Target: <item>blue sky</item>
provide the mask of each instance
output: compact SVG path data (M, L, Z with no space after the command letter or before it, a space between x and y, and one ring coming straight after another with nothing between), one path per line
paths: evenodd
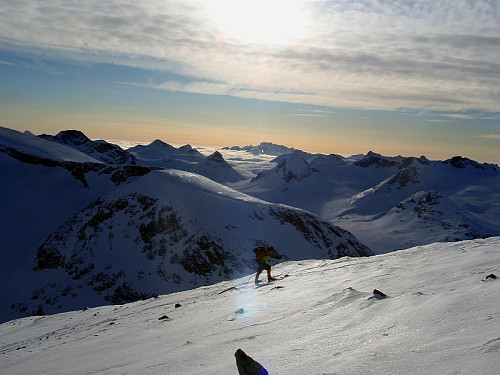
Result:
M497 1L381 1L332 1L264 0L242 1L206 0L177 1L153 0L145 2L117 0L109 1L45 0L0 0L0 126L53 134L65 129L80 129L91 138L151 141L158 138L167 142L230 146L253 144L268 141L315 152L348 154L374 151L389 155L410 155L441 159L462 155L481 161L500 163L500 7Z

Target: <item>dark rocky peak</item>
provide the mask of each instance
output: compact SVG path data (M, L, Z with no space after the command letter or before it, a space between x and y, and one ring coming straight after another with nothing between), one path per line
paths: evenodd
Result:
M80 131L76 130L68 130L59 132L56 136L47 135L43 134L38 137L68 146L107 164L124 164L137 165L136 158L128 152L124 150L119 146L114 144L109 143L103 140L92 141Z
M420 199L419 203L424 204L437 204L439 200L443 197L442 194L436 191L431 190L423 193Z
M287 182L294 180L298 181L306 177L310 176L313 172L317 172L316 168L311 167L309 163L301 156L297 153L293 153L283 160L276 168L277 171L282 174L283 178Z
M369 151L365 157L358 161L353 164L363 168L367 168L373 166L376 168L380 168L395 167L398 165L398 162L392 158L383 157L382 155Z
M421 158L411 157L406 157L404 158L399 166L400 169L403 169L413 165L430 165L430 161L424 156L419 157Z
M80 131L76 130L66 130L58 133L55 137L58 140L62 143L69 145L73 145L77 146L90 144L92 141Z
M252 146L252 145L241 147L235 146L228 148L223 148L238 151L246 151L255 155L262 154L277 156L281 155L290 154L296 150L294 148L290 148L286 146L274 144L269 142L262 142L257 146Z
M154 146L160 148L174 149L174 147L169 144L168 144L164 142L159 139L156 139L149 145Z
M366 155L367 157L371 157L382 158L384 157L380 154L376 153L372 151L369 151Z
M436 213L435 207L439 205L445 198L442 194L437 191L430 190L428 191L422 191L415 194L401 202L395 207L399 210L406 210L410 209L417 213L419 217L428 217Z
M469 168L473 168L483 170L493 171L497 171L498 166L491 164L485 163L481 164L473 160L459 156L455 156L450 159L442 162L448 164L460 169Z
M219 163L226 163L226 162L220 152L216 151L215 152L207 157L207 161L209 161Z
M339 166L346 165L345 158L341 156L336 154L332 154L328 155L319 154L314 156L314 158L310 161L310 165L314 167L327 166L332 166L336 165Z
M179 147L177 151L181 154L188 154L196 156L203 156L199 151L191 146L191 145L188 144L186 145Z
M388 184L393 185L398 185L400 188L407 187L405 186L410 183L415 184L421 183L420 182L417 169L413 166L408 166L407 168L401 169L389 180Z
M125 152L120 146L113 144L107 142L103 140L98 140L93 142L93 148L96 152L101 153L106 153L111 151L120 152Z
M93 142L80 131L76 130L67 130L59 132L56 136L44 134L38 136L44 139L71 146L85 146Z

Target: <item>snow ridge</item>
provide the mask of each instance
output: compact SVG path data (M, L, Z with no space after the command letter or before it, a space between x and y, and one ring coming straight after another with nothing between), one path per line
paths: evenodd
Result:
M275 274L290 275L277 282L256 288L247 276L196 289L157 297L125 305L102 306L49 316L23 318L0 324L0 367L7 374L90 372L114 374L236 374L237 370L234 354L240 348L261 364L271 374L404 374L454 373L492 375L498 373L498 353L500 342L498 327L500 295L499 281L489 275L499 275L500 237L482 240L434 244L367 258L343 258L336 260L305 260L284 262L274 267ZM379 290L388 297L373 294L374 289Z

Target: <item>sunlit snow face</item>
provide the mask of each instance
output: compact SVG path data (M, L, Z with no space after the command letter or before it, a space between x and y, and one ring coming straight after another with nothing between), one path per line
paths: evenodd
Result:
M249 1L221 0L207 1L208 12L216 27L226 38L248 44L288 45L301 38L306 25L306 17L303 11L303 2L296 0L253 0Z

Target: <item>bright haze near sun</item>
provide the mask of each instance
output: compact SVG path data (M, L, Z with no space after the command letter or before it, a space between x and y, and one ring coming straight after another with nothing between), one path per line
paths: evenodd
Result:
M35 0L0 1L0 126L41 134L56 134L62 130L79 129L91 138L152 142L158 138L166 142L210 146L240 146L270 142L311 152L351 155L373 151L384 155L425 156L432 159L447 159L457 155L484 162L498 163L500 142L499 68L500 8L497 1L486 0L464 1L442 0L397 1L385 0L197 0L99 1L53 0L43 2Z
M221 32L224 37L246 44L258 44L281 45L291 44L299 40L303 35L306 24L306 14L303 8L303 2L294 0L279 0L273 1L263 0L243 1L245 2L226 0L215 0L207 3L207 11L216 28Z

